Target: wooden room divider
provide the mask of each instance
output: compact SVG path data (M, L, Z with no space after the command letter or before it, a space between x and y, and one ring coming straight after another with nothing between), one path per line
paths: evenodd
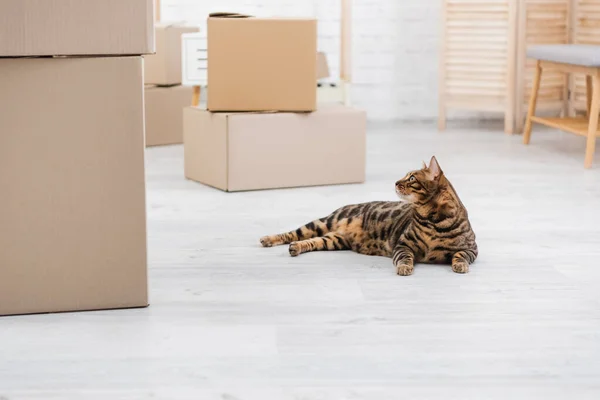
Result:
M442 48L440 60L439 97L439 115L438 123L440 131L446 127L446 112L450 109L458 109L476 111L502 112L505 117L505 130L509 131L514 119L514 94L516 42L515 38L517 19L517 0L489 0L485 1L461 0L443 0L442 13Z
M504 129L506 133L522 132L533 81L534 62L526 59L526 48L531 45L577 43L600 44L600 0L442 0L442 25L439 84L439 107L438 126L441 131L445 128L447 110L452 109L486 112L501 112L504 116ZM537 103L538 110L543 113L572 114L586 109L586 82L584 76L568 76L560 72L547 72L543 77Z

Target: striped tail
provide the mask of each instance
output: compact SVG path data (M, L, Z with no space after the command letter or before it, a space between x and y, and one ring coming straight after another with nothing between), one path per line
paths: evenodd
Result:
M269 236L265 236L260 239L260 241L263 247L269 247L291 243L317 237L321 237L330 232L330 230L326 222L326 218L321 218L321 219L310 222L294 231Z

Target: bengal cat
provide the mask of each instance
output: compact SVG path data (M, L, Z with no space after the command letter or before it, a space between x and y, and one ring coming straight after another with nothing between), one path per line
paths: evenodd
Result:
M415 263L443 263L452 265L452 270L457 273L467 273L470 265L475 261L478 251L474 233L469 222L467 211L437 162L433 156L428 167L424 162L422 169L410 172L395 184L396 192L403 201L397 202L372 202L342 207L326 217L310 222L294 231L261 238L260 241L264 248L288 243L291 256L297 256L306 252L322 250L352 250L361 254L391 257L399 275L407 276L413 273Z

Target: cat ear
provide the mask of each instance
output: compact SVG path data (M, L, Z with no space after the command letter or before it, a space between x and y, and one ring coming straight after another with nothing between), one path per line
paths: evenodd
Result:
M437 179L441 176L442 172L442 171L436 158L433 156L428 167L430 171L433 178Z
M427 165L424 160L423 162L422 160L422 167L423 171L425 169L427 169Z

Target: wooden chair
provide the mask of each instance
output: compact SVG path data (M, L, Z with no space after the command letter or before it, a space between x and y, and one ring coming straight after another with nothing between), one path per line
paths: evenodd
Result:
M534 122L586 137L587 141L584 166L590 168L594 158L596 137L600 134L598 130L598 122L600 110L600 46L572 44L562 45L542 45L530 47L527 52L527 56L537 60L536 68L524 132L523 143L529 144L531 135L532 123ZM587 117L579 117L546 118L535 116L536 103L543 70L556 70L567 73L581 73L586 75L587 93Z

